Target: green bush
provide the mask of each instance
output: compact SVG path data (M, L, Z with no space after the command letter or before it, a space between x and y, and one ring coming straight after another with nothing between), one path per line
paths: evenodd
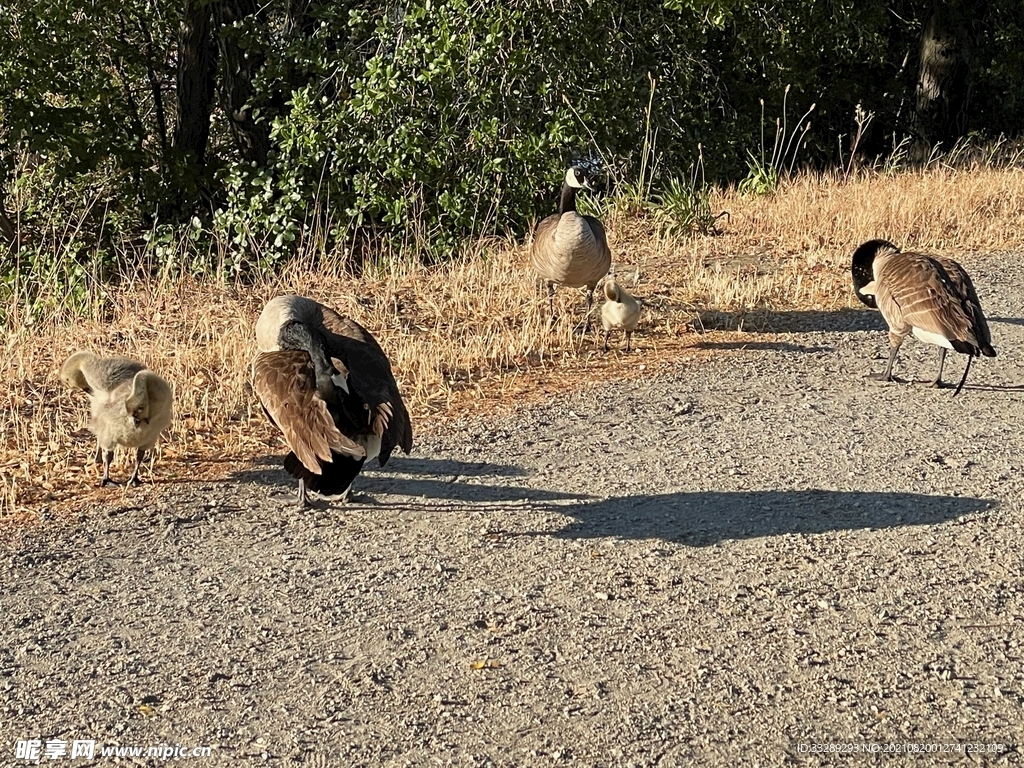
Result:
M708 227L704 186L682 181L698 157L711 182L734 181L751 193L769 193L796 164L850 166L851 148L878 157L899 147L903 163L912 119L920 33L934 5L923 0L803 0L765 5L744 0L590 0L574 3L528 0L484 4L467 0L409 0L403 3L188 0L180 4L115 0L10 0L0 6L0 214L16 222L34 251L26 259L0 255L3 276L28 269L48 275L60 263L74 282L75 264L106 279L139 266L169 273L184 271L243 277L273 272L296 254L341 261L409 249L428 259L444 259L468 238L495 233L524 234L533 218L553 210L566 164L594 158L637 211L659 205L664 227L681 232ZM1024 120L1024 34L1016 5L1006 0L973 5L963 2L982 31L974 55L973 109L963 135L1015 134ZM209 87L209 138L190 154L177 144L189 97ZM207 54L210 78L186 77L198 60L185 52ZM206 47L185 48L190 34L209 28ZM874 116L864 132L855 122L857 105ZM763 103L781 120L765 130ZM787 115L805 115L803 122L785 123Z

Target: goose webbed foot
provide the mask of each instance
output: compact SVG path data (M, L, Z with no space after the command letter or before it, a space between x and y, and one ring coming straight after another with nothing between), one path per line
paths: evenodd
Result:
M291 507L295 507L301 510L306 508L309 504L308 493L304 481L300 479L298 484L298 488L295 494L286 493L272 494L268 497L271 502L282 506Z
M342 493L331 496L323 496L324 499L332 503L348 504L357 503L375 503L375 500L370 496L364 493L357 493L352 490L352 485L349 485Z
M886 382L886 383L895 381L890 372L882 372L880 373L876 373L868 374L867 378L870 380L882 382Z

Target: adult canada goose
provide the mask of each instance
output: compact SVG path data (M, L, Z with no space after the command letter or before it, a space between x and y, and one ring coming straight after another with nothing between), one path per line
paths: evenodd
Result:
M608 352L608 340L611 330L623 330L626 338L626 352L630 351L631 336L637 326L640 314L641 303L624 290L617 282L613 276L609 276L604 283L604 292L606 300L601 309L602 324L604 331L604 351Z
M585 170L579 167L571 167L567 170L562 188L558 212L543 219L536 228L531 249L531 260L534 270L547 285L550 319L554 318L553 297L555 284L574 288L587 287L585 334L588 330L594 290L599 280L608 273L611 263L611 255L603 225L596 217L579 215L576 210L576 194L579 189L591 189Z
M326 496L341 494L347 501L352 483L367 460L376 458L383 467L397 446L408 454L412 446L412 426L387 357L372 335L358 323L308 298L297 296L278 296L266 304L256 324L258 353L253 362L253 387L270 420L280 428L291 451L284 461L285 469L299 481L297 500L300 507L306 505L308 489Z
M879 309L889 328L891 351L885 372L877 377L884 381L892 381L892 368L902 341L910 332L919 340L940 346L940 365L932 386L940 386L946 354L949 349L968 355L967 367L953 395L958 394L965 383L973 356L996 356L988 326L972 281L961 265L949 258L913 252L902 252L890 242L876 239L866 242L857 249L852 259L852 276L856 294L867 306Z
M80 351L70 356L61 367L60 378L65 385L85 391L90 400L90 428L97 438L96 463L103 463L102 487L113 482L108 474L116 446L136 449L136 461L129 483L134 486L140 485L139 470L146 451L153 448L160 434L169 426L172 415L172 391L166 381L140 363L123 357L101 358L88 351Z

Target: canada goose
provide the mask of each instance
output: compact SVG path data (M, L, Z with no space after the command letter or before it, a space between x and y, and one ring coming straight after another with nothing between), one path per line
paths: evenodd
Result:
M536 273L546 282L549 301L549 321L554 318L553 297L555 284L574 288L587 287L585 334L588 330L594 290L599 280L609 272L611 255L603 225L596 217L579 215L576 211L576 194L579 189L591 189L585 170L579 167L571 167L567 170L562 188L558 212L543 219L536 228L531 249L531 262Z
M116 445L136 449L136 463L128 483L134 486L140 485L139 472L145 452L153 448L160 434L169 426L172 415L172 391L166 381L140 363L123 357L100 358L90 352L80 351L70 356L61 367L60 378L66 386L83 390L90 398L90 428L97 438L96 463L103 463L102 487L113 482L108 474Z
M253 387L270 420L281 429L290 451L284 462L285 469L299 481L297 499L300 508L307 504L307 489L328 497L341 493L347 501L352 484L366 461L375 457L383 467L397 446L408 454L412 447L412 425L386 355L371 334L358 323L308 298L293 295L276 297L266 304L256 324L257 354L253 362Z
M630 351L631 336L637 326L641 307L641 303L624 290L611 275L604 283L604 292L606 300L601 309L602 324L604 331L604 351L608 352L608 339L611 330L623 330L626 338L626 352Z
M889 241L871 240L860 246L853 255L852 276L856 294L867 306L879 309L889 328L891 351L885 372L877 377L884 381L892 381L892 368L902 341L910 333L920 340L940 347L940 365L932 386L942 386L941 378L946 354L949 349L968 355L968 361L962 378L954 393L958 394L965 383L973 356L996 356L988 326L972 281L961 265L949 258L913 252L902 252Z

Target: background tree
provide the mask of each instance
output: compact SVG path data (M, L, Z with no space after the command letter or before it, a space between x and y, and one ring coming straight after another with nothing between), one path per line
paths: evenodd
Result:
M789 0L783 3L749 0L591 0L585 3L544 0L410 0L373 3L366 0L187 0L182 5L153 0L9 0L0 7L0 237L32 256L0 265L0 274L53 253L70 263L117 261L123 245L145 238L158 266L164 242L194 239L192 269L271 270L302 246L315 253L351 253L383 242L416 243L421 252L443 257L464 238L491 232L524 232L531 217L549 209L565 164L580 159L602 164L617 182L640 182L646 194L690 174L700 151L708 178L739 181L774 142L776 118L796 161L820 168L845 160L858 106L876 116L859 149L882 154L908 136L947 146L962 136L1017 133L1024 117L1024 41L1018 4L1007 0ZM809 130L796 139L789 132L813 103Z

